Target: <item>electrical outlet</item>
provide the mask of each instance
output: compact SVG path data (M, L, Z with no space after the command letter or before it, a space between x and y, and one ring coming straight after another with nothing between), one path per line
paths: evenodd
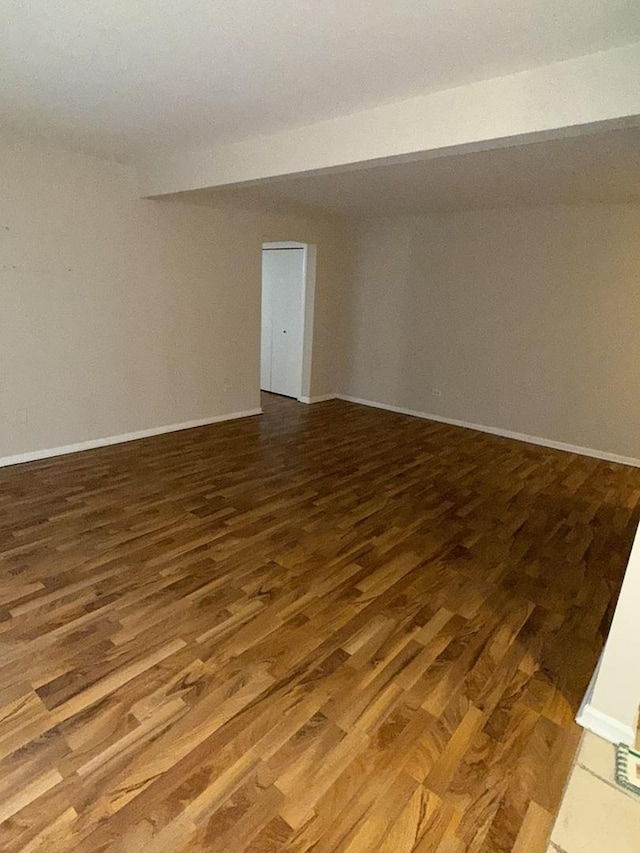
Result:
M442 395L442 391L439 389L437 389L433 388L431 392L432 396L437 397L441 397Z
M24 424L28 423L28 413L27 409L20 409L16 411L15 420L16 418L16 423Z

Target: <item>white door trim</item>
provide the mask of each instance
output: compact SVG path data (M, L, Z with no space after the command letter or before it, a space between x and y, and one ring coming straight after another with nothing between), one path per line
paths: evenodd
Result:
M302 401L309 398L311 393L312 348L313 340L316 278L317 246L313 244L304 244L303 269L303 325L301 386L298 400Z

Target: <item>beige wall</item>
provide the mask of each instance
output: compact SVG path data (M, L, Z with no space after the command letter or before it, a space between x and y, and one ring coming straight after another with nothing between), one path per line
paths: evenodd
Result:
M517 209L374 221L362 225L355 241L342 223L308 215L216 208L181 202L140 200L131 171L117 164L25 145L0 149L0 457L253 409L259 405L260 247L263 240L296 240L319 245L311 396L334 392L632 457L640 457L638 436L640 340L640 208L630 206Z
M356 247L356 263L349 312L350 331L340 390L352 396L634 458L640 457L640 206L593 206L493 210L420 218L371 221L362 225ZM442 396L432 396L432 389L441 390Z
M263 239L292 239L318 243L316 314L317 340L312 367L312 395L334 389L333 293L340 285L340 237L337 227L324 219L247 211L219 210L193 204L140 200L132 173L120 165L28 145L0 148L0 457L45 449L172 424L254 409L259 406L260 249Z

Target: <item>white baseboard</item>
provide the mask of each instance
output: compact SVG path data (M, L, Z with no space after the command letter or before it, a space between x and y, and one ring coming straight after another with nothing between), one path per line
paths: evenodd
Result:
M582 705L575 720L579 725L606 740L614 744L624 743L633 747L635 740L635 733L633 728L593 707L588 702Z
M90 440L74 444L52 448L28 452L0 458L0 467L4 467L48 458L131 441L212 424L220 422L262 414L262 408L231 413L181 423L151 428L134 432Z
M601 667L604 654L604 650L600 656L598 663L592 675L586 692L576 716L576 722L581 726L602 738L615 744L624 743L634 747L635 739L635 733L633 727L624 723L597 709L591 704L591 700Z
M327 394L323 395L310 397L303 396L298 398L298 401L307 404L312 404L332 400L336 399L336 394Z
M640 467L640 458L628 457L609 452L570 444L481 424L472 423L428 413L340 394L336 394L335 398L358 404L390 411L397 413L457 426L529 443L634 467Z

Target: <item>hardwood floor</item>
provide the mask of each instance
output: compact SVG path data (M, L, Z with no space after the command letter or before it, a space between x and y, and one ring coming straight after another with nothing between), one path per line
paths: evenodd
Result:
M640 471L334 400L310 407L268 395L263 416L0 470L0 848L4 851L284 851L415 852L543 851L580 732L572 721L599 654L622 577L639 509Z

